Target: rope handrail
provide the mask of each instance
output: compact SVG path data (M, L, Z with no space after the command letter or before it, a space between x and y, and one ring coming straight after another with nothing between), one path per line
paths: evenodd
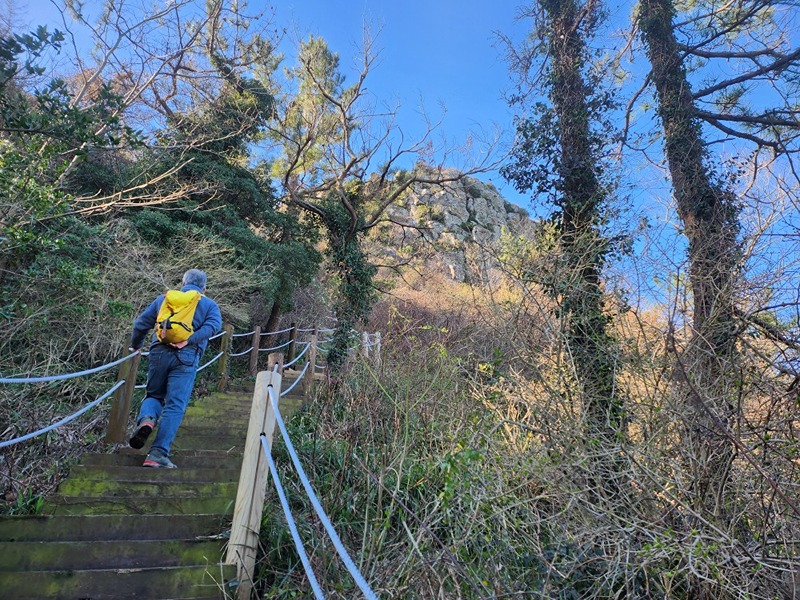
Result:
M203 365L197 368L198 373L212 364L216 361L222 356L223 356L224 352L221 351L209 361Z
M292 343L292 339L276 347L259 349L259 352L264 352L276 350L289 345Z
M246 350L242 352L236 353L230 353L229 356L231 357L235 357L242 356L249 353L253 350L254 346L252 346Z
M225 331L223 330L212 336L208 338L208 341L210 341L221 337L225 335Z
M279 410L278 403L270 385L268 391L275 414L276 422L279 427L287 449L303 486L315 510L345 566L364 595L370 600L377 600L377 597L356 567L323 509L303 469L290 438Z
M251 336L255 333L255 329L251 331L246 333L236 333L232 334L232 337L235 338Z
M289 362L284 365L284 369L289 367L295 363L307 352L311 345L310 341L306 343L304 348L293 360Z
M276 335L292 331L292 327L289 328L277 331L267 332L263 332L260 334L261 336L272 335Z
M286 495L278 474L276 466L266 439L266 435L261 432L260 439L261 443L268 462L269 468L284 514L298 553L311 586L317 599L324 599L323 593L313 571L303 543L296 526L296 522L291 512Z
M40 383L66 380L103 371L118 365L132 358L137 352L132 353L113 362L97 367L74 373L39 377L17 378L0 378L0 384L36 383Z
M296 386L297 386L300 381L302 381L303 377L307 370L310 364L307 362L295 381L287 389L280 392L280 396L282 397L286 395Z
M8 441L0 442L0 448L6 447L30 439L57 428L73 420L96 406L116 391L120 387L125 384L125 380L120 380L106 392L98 398L75 413L66 417L51 425L41 429Z

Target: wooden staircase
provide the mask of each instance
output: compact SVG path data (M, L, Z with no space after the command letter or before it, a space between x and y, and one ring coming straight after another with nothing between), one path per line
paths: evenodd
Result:
M141 600L173 599L196 600L231 598L235 595L236 567L223 563L226 541L234 506L253 392L236 392L206 396L188 408L170 454L178 469L148 469L141 466L146 449L138 452L126 447L117 454L89 454L71 471L54 496L46 500L42 515L0 518L0 598L14 600L49 598L91 600L134 598ZM302 395L290 395L280 399L281 411L286 419L302 405ZM291 385L293 379L287 374L283 386Z

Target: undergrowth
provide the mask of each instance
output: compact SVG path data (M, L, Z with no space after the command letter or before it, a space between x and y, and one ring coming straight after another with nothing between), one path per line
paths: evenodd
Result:
M587 439L585 425L568 388L548 368L548 347L524 342L531 330L510 331L508 344L501 349L467 342L483 338L467 326L460 333L451 314L449 328L407 312L389 318L384 335L384 354L380 366L356 360L332 387L319 389L303 413L290 422L290 435L315 491L362 574L380 598L499 598L586 599L593 598L767 599L792 598L793 533L796 519L775 501L768 526L754 517L765 494L759 476L743 459L734 464L730 482L739 500L740 517L729 530L704 521L688 504L675 433L673 406L662 382L648 382L652 374L636 363L634 350L625 368L629 391L647 383L650 396L631 403L631 435L612 448ZM329 598L362 598L334 550L299 484L280 438L273 451L316 576ZM311 593L273 490L269 491L263 521L256 588L262 598L305 598Z

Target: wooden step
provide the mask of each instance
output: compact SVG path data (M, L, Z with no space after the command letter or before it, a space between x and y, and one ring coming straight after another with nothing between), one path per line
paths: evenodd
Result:
M171 515L143 514L132 518L127 514L105 515L46 515L16 516L0 520L0 542L82 541L99 540L157 540L180 539L216 539L225 537L230 528L230 517L226 518L216 513L211 514Z
M54 599L63 600L105 600L118 599L155 600L159 599L192 600L203 598L216 598L220 600L230 595L235 584L236 566L208 564L203 566L158 568L16 572L0 572L0 588L4 598L16 600Z
M44 514L63 515L114 515L118 514L137 515L149 514L170 515L184 515L214 513L230 516L233 512L235 497L226 496L184 497L161 496L153 498L102 496L90 497L55 494L46 500L43 509Z
M224 496L235 497L238 480L234 482L208 483L170 481L167 475L161 482L156 479L127 481L123 480L81 480L69 478L62 482L58 489L58 493L64 496L99 497L117 497L129 499L134 497L144 499L166 496L180 498L202 498L212 496Z
M162 482L183 483L206 483L210 482L225 483L231 483L238 482L240 473L239 465L233 464L227 468L196 468L161 469L143 468L140 460L135 466L105 465L78 465L71 468L69 474L69 479L75 481L108 481L143 482L158 483Z
M223 543L219 541L170 539L171 540L77 541L0 542L0 571L52 571L112 569L137 569L155 567L193 566L220 563L223 559Z
M174 461L179 463L177 471L184 469L203 468L229 468L240 469L242 460L241 453L218 450L211 451L207 450L184 450L178 455L173 455ZM99 465L110 466L134 466L141 467L145 457L146 452L123 447L117 454L85 454L81 464L85 466Z

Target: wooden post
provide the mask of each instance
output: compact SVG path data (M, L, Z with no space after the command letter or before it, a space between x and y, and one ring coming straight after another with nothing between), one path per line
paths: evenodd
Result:
M112 405L108 420L106 439L106 443L118 443L124 441L127 433L127 425L133 393L135 388L137 371L141 353L137 352L134 356L120 364L118 373L117 382L125 380L125 384L121 386L114 392Z
M288 349L286 358L286 362L291 362L295 357L295 343L297 330L295 322L290 324L291 329L289 335L289 342Z
M318 328L314 328L310 341L310 346L308 352L308 367L303 384L304 394L308 397L313 389L315 379L317 354L318 332Z
M259 350L261 333L261 326L255 326L251 344L252 348L250 356L249 369L250 375L256 375L257 371Z
M276 420L268 390L272 387L276 400L280 399L281 380L280 371L273 371L271 367L276 360L282 363L282 355L269 354L270 369L257 374L239 482L226 558L227 564L236 564L239 583L236 596L240 600L249 600L253 582L255 561L268 476L268 464L259 436L264 432L268 445L271 449Z
M375 336L375 340L373 356L373 361L377 368L381 365L381 332L377 332L373 335Z
M368 358L370 353L370 335L366 331L362 333L362 353L364 357Z
M224 334L221 339L221 349L223 354L220 358L219 367L218 366L219 380L217 386L217 391L224 392L227 387L229 379L228 366L233 330L233 326L226 323L223 327Z

